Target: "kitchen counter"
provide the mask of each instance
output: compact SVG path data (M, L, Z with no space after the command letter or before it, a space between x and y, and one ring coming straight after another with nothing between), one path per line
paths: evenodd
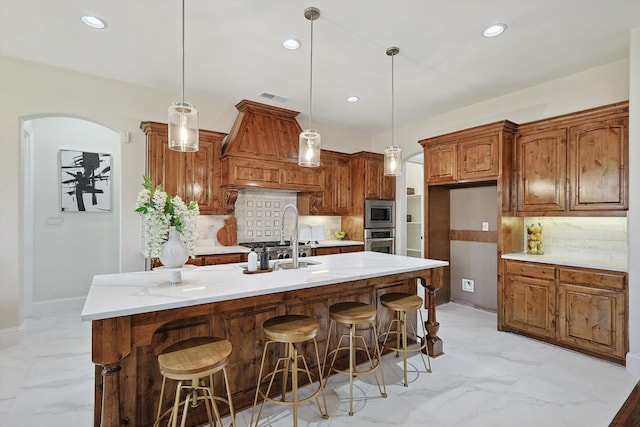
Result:
M173 286L169 283L170 269L95 276L81 315L83 320L92 321L91 359L96 366L95 384L94 427L115 427L123 425L152 425L155 418L162 379L157 363L157 355L166 347L187 337L198 336L223 336L231 342L233 349L228 365L233 402L237 410L253 405L264 339L261 325L270 317L294 313L314 316L319 322L318 345L322 350L326 346L330 305L339 301L363 301L375 306L381 329L386 330L395 314L378 303L381 296L391 292L418 293L418 278L428 291L427 343L432 356L442 355L442 341L437 335L439 324L436 320L435 293L442 286L443 268L448 262L372 252L354 252L345 254L308 257L304 260L318 263L305 268L250 274L243 274L242 263L183 268L181 285ZM201 405L190 414L189 426L203 424L207 417ZM408 314L411 322L417 322L416 311ZM367 335L368 345L372 345L373 337Z
M519 253L515 253L503 254L501 258L506 259L530 262L550 264L608 270L624 272L628 271L627 263L626 260L617 260L597 259L563 256L550 254L538 255L529 254L523 252Z
M449 265L446 261L431 260L370 252L356 252L345 254L320 256L304 258L319 264L293 270L279 270L267 273L255 274L243 274L241 264L228 264L199 267L181 272L182 284L175 286L170 285L170 271L162 269L150 271L100 275L95 275L80 317L84 320L95 320L183 307L248 297L364 279L385 275L416 271Z

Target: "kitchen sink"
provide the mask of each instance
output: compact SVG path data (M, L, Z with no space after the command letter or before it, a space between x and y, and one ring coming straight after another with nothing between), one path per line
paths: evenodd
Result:
M310 265L316 265L321 264L321 263L317 261L305 260L299 260L298 263L298 268L305 268ZM293 262L291 261L282 261L278 263L278 268L281 269L293 269Z

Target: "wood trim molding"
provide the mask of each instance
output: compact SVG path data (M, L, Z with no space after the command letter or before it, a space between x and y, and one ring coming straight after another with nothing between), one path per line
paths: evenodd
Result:
M449 230L449 240L478 242L493 243L498 243L498 235L497 231L488 231L466 230Z

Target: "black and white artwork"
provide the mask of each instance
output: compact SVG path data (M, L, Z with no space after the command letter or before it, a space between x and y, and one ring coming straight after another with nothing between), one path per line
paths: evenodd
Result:
M60 150L61 212L102 212L111 211L111 154L66 150Z

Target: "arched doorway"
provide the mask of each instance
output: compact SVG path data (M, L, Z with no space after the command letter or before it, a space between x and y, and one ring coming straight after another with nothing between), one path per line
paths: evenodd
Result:
M26 118L22 122L23 195L24 283L23 313L25 317L61 309L81 306L88 291L93 275L118 271L120 212L120 138L118 133L99 124L81 118L51 116ZM84 209L79 209L78 196L85 201Z

